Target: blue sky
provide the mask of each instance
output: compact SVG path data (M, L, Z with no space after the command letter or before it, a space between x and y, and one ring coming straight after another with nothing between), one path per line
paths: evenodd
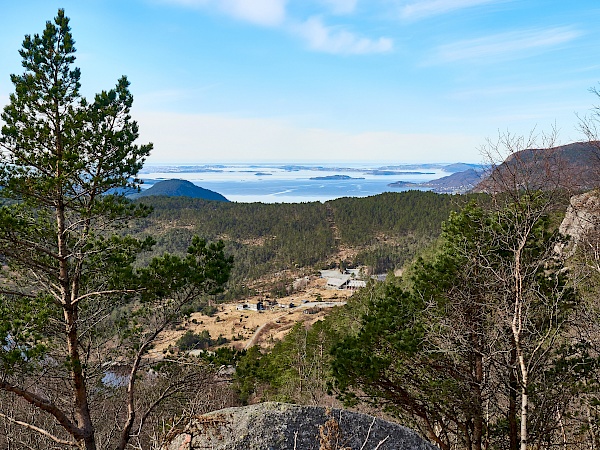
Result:
M8 74L22 72L18 52L25 34L40 33L61 6L70 17L85 96L112 87L121 74L128 75L134 97L134 118L140 123L141 141L152 141L156 146L149 163L278 162L374 162L391 163L481 161L480 148L503 131L527 135L533 128L542 133L556 124L562 143L584 139L577 129L578 116L586 115L600 100L588 91L600 82L600 2L594 0L257 0L30 0L3 2L3 24L0 28L0 105L5 105L13 89Z

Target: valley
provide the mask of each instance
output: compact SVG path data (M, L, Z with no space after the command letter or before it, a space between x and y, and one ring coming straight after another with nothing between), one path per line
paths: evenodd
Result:
M196 312L185 318L176 328L165 333L161 341L157 343L152 352L158 360L171 349L175 349L176 343L186 332L199 333L206 330L214 340L221 335L229 341L225 345L240 350L256 346L266 350L272 347L276 341L283 339L295 324L302 323L308 326L325 317L333 307L342 306L354 292L347 290L336 290L325 288L326 279L312 277L307 286L291 295L282 297L273 302L274 306L266 305L264 310L238 309L241 305L254 305L265 300L260 296L245 298L243 302L233 301L217 305L217 311L211 316Z

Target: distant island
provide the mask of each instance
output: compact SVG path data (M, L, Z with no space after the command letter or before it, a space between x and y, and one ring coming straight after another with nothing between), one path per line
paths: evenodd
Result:
M368 173L372 175L381 175L385 176L390 175L390 176L397 175L435 175L435 172L429 172L407 171L403 171L381 170L372 170L368 172Z
M332 176L312 177L311 176L310 180L323 180L327 181L344 180L351 180L349 179L362 180L366 178L362 177L351 177L347 175L330 175Z
M145 184L142 188L149 188L152 184L172 178L185 178L206 189L211 189L222 194L235 201L248 202L262 201L266 203L308 201L325 201L345 196L361 196L375 195L386 191L427 190L455 193L466 192L474 186L466 180L461 180L465 174L448 179L441 179L439 184L432 180L472 169L483 174L485 168L480 165L465 163L444 163L377 165L365 162L346 165L342 163L319 165L315 163L297 164L292 163L284 164L275 163L190 164L182 166L172 165L148 166L146 174L140 174ZM119 190L118 192L128 195L136 193ZM195 169L200 171L196 173L189 171ZM178 168L182 173L177 176ZM394 182L399 182L390 186Z
M418 188L423 187L421 183L410 182L404 181L399 181L392 183L388 184L389 187L401 188L412 187Z
M141 192L130 195L127 196L132 199L142 197L153 196L186 197L225 202L229 202L229 200L219 193L197 186L189 181L178 179L170 179L157 182L147 189Z

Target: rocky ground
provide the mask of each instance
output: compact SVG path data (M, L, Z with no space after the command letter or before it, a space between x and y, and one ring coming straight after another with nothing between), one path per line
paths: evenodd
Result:
M222 450L433 450L437 449L413 431L399 425L366 415L338 409L328 410L322 407L304 406L270 402L250 406L225 409L197 417L185 429L173 430L165 450L199 450L203 449Z

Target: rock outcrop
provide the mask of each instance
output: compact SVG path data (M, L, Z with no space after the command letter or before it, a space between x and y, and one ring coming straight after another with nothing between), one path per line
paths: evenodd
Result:
M327 410L321 407L303 406L281 403L269 402L250 406L224 409L197 417L184 429L172 431L166 450L312 450L328 449L335 450L432 450L437 449L413 431L402 426L366 415L338 409Z
M571 197L569 206L559 229L561 234L568 235L578 240L587 232L599 224L600 206L600 199L597 191L592 191Z
M592 191L571 197L569 206L559 228L560 233L571 238L566 248L557 248L556 250L570 255L575 249L578 243L587 235L597 229L600 225L600 199L598 191Z

